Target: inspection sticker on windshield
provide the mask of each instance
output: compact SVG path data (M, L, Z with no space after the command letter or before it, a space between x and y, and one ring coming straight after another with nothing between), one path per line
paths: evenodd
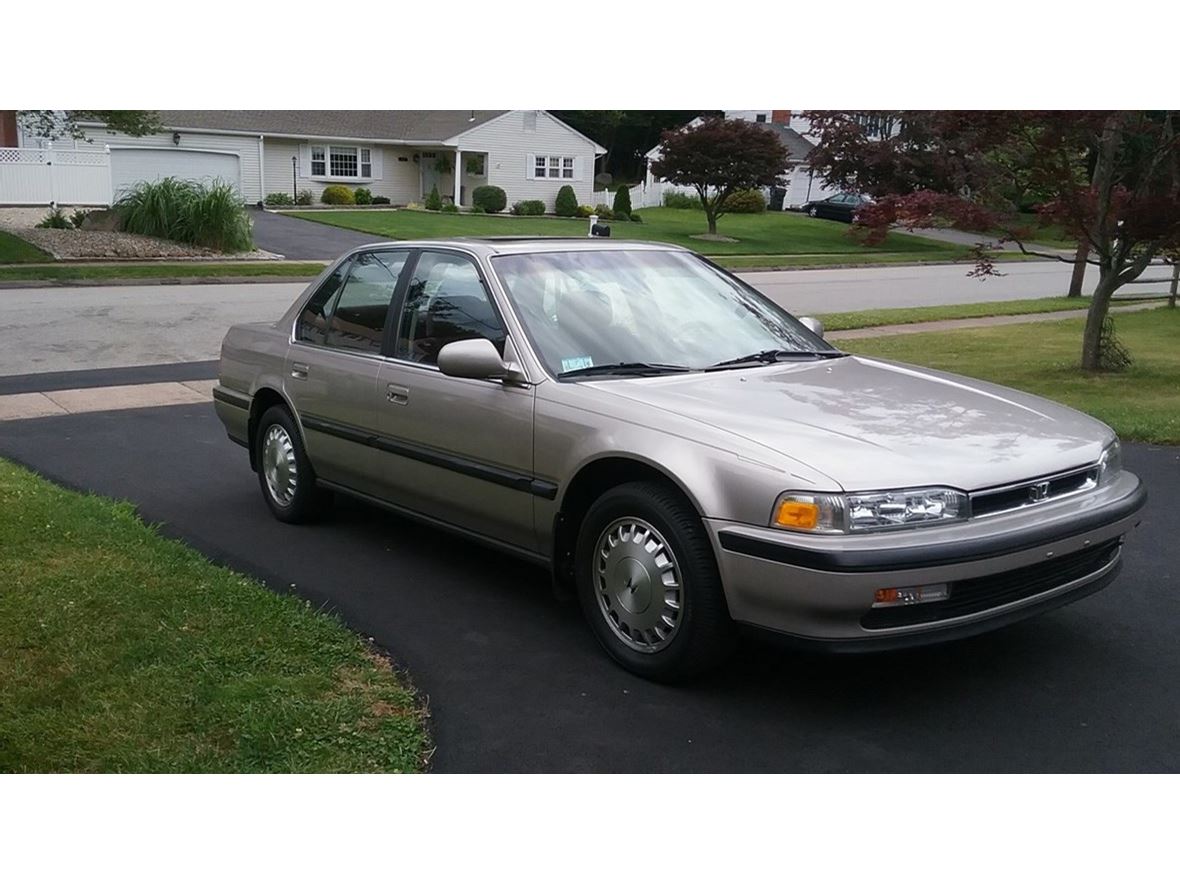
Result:
M565 358L561 359L562 373L592 367L594 362L590 356L577 356L575 357Z

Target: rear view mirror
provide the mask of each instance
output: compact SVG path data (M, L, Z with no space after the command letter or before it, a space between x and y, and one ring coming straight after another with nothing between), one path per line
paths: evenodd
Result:
M485 338L475 338L448 343L438 352L437 363L440 370L448 376L464 378L486 379L503 377L508 374L508 369L493 343Z
M824 327L823 323L814 317L806 316L798 318L802 325L818 336L822 338L824 334Z

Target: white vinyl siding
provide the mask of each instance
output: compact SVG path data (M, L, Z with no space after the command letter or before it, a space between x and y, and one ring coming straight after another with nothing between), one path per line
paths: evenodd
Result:
M362 145L363 150L370 151L371 177L367 179L335 180L351 188L362 186L368 188L374 196L381 195L389 198L394 205L421 200L419 189L419 165L411 158L421 151L417 148L375 145ZM292 193L292 158L296 157L297 183L296 190L310 190L318 203L324 188L334 181L326 176L311 176L312 152L310 143L266 137L265 142L265 180L267 192ZM361 172L364 172L364 154L360 153ZM405 162L399 161L399 157L406 157ZM328 155L325 150L324 157L326 164Z
M155 149L152 154L140 154L141 157L151 157L150 167L144 169L144 176L155 177L160 170L168 168L168 152L183 152L178 157L178 171L192 167L193 154L203 152L237 157L238 183L244 202L255 203L263 198L260 171L258 137L254 135L215 135L180 131L180 145L175 144L171 130L140 137L109 133L102 129L86 128L86 132L94 147L109 145L113 152L119 148L144 150ZM232 167L228 160L210 158L209 167L216 166L227 170ZM135 180L135 170L124 164L121 174Z
M457 138L462 150L487 154L485 165L486 177L477 179L464 176L464 184L469 188L486 183L504 188L510 205L517 201L539 199L552 211L558 189L567 184L573 188L580 204L593 205L594 146L590 140L569 129L545 112L527 111L511 111ZM536 172L539 157L546 157L545 169L548 174L550 158L558 158L558 176L537 177ZM565 160L570 160L567 176Z

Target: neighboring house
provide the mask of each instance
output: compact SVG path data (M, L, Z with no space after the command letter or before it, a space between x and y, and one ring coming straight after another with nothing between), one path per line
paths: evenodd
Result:
M111 197L137 182L171 176L188 179L222 179L235 185L247 203L261 202L268 193L310 190L317 200L327 184L341 183L353 188L362 186L396 204L421 202L436 185L441 196L468 207L473 189L483 183L503 187L510 201L541 199L551 208L561 185L572 185L580 203L592 203L595 158L606 150L544 110L476 111L436 110L408 111L373 111L167 110L159 112L163 130L140 138L110 133L98 125L83 127L91 143L53 144L58 152L71 148L109 152Z
M839 192L813 173L806 160L814 145L797 130L802 119L794 112L787 110L748 111L724 111L727 119L742 119L773 131L778 137L787 151L788 163L782 174L780 186L784 191L783 209L797 209L810 200L824 199ZM656 177L652 172L652 163L660 157L660 148L658 144L646 153L647 169L644 181L639 188L638 202L633 192L632 206L653 206L662 204L664 195L671 191L696 195L695 189L676 185ZM694 126L701 118L697 118L685 125ZM766 196L770 199L770 189L766 188Z

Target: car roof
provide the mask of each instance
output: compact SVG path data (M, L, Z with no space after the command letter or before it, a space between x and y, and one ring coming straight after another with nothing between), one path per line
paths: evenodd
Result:
M465 237L416 240L402 240L369 244L350 251L356 252L389 247L400 248L461 247L485 256L542 252L571 251L619 251L628 250L689 252L685 248L671 244L593 237L488 236L484 237Z

